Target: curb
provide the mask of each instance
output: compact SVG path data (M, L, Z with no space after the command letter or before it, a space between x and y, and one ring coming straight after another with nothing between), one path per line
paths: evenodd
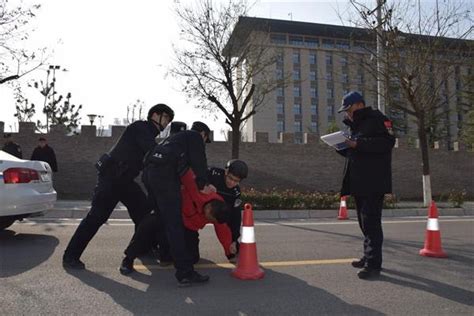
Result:
M330 218L337 218L338 214L338 210L254 210L254 219L264 220L267 219L271 220L282 219L307 219ZM45 212L43 216L45 218L60 219L58 218L81 219L85 217L89 211L91 207L58 207ZM428 213L426 209L422 208L415 208L411 209L385 209L382 214L383 218L417 216L423 216L427 217ZM440 216L474 216L474 209L452 208L444 208L438 210ZM110 217L112 219L129 219L128 213L125 207L121 206L115 208ZM356 210L348 210L348 215L350 219L357 219Z

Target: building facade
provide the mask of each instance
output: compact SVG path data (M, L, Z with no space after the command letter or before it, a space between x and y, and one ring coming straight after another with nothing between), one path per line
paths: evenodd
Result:
M352 90L356 90L363 94L367 105L377 108L377 83L374 75L364 65L371 62L376 63L376 57L370 53L375 51L375 35L368 30L360 28L291 21L241 17L234 31L246 28L266 35L268 45L273 48L277 57L273 73L276 80L284 79L285 83L267 95L265 105L246 122L242 130L243 141L255 141L255 132L268 132L270 142L278 142L282 133L294 133L295 143L304 143L304 133L314 133L319 136L343 127L341 114L336 113L343 95ZM463 102L461 94L462 78L472 71L470 67L459 67L443 89L445 95L448 112L445 117L451 124L447 129L448 135L452 141L456 141L462 119L458 105ZM392 109L386 104L386 114L397 123L399 137L410 133L410 126L415 127L405 113ZM396 89L391 92L390 102L403 102L400 91ZM416 132L413 127L411 134L416 138ZM447 95L453 93L458 94L453 98ZM258 78L254 78L254 83L258 85Z

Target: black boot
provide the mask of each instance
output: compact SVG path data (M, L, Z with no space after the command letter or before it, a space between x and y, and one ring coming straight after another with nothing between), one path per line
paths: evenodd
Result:
M134 260L126 256L122 261L119 270L122 275L126 275L130 274L135 271L133 264Z
M85 268L85 264L80 260L77 258L73 258L65 255L64 254L62 263L64 268L67 269L84 270Z
M190 275L189 277L185 277L180 280L178 280L178 287L188 287L194 284L202 284L208 282L210 278L206 275L202 275L195 271L193 271Z
M366 261L364 256L363 258L351 262L352 267L361 269L364 268Z
M358 271L357 274L360 279L372 279L376 278L380 276L381 268L377 268L365 267L364 268Z

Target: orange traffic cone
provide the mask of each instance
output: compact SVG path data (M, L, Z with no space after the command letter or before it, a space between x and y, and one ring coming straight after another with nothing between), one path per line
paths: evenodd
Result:
M446 253L442 250L441 241L441 237L439 228L438 217L438 211L436 205L434 201L432 201L429 211L427 226L424 248L420 250L419 254L423 256L435 257L439 258L443 258L447 257Z
M340 207L339 209L338 220L345 220L349 219L347 211L346 196L341 196Z
M237 266L231 273L236 278L244 280L254 280L264 278L264 271L260 268L258 263L256 246L254 228L253 213L251 204L246 203L244 207L242 233L239 255Z

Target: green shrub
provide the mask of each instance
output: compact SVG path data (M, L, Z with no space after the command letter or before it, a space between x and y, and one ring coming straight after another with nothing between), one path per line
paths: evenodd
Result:
M466 191L464 190L459 191L453 190L451 190L448 195L448 202L450 202L451 203L453 207L461 207L464 202L466 198Z
M303 192L292 190L279 190L275 189L260 191L253 189L249 189L242 192L242 200L246 203L251 203L255 210L276 210L307 209L338 209L340 205L340 194L335 192ZM386 195L384 208L394 208L396 205L396 198L392 195ZM355 209L355 203L352 198L348 197L347 202L348 208Z

